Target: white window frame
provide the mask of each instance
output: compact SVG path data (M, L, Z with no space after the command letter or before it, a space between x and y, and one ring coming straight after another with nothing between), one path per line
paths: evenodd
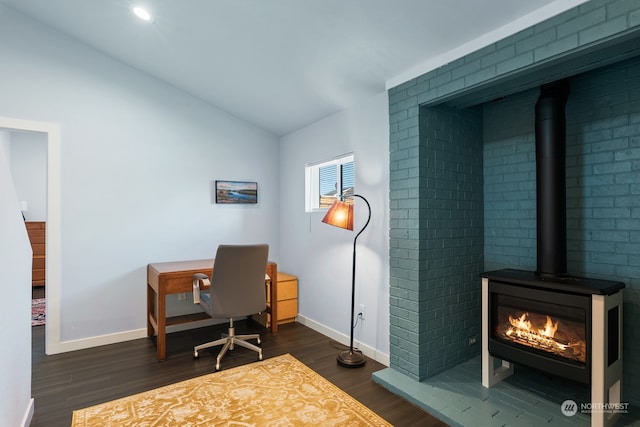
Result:
M310 212L325 211L329 208L320 208L320 181L319 172L322 167L333 165L341 166L343 164L354 162L354 153L348 153L328 160L305 164L305 212ZM337 173L336 182L341 188L341 167L336 167ZM355 167L354 166L354 174L355 176Z

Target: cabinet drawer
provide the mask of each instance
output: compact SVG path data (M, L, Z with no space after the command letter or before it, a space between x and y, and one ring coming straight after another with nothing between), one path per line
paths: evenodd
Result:
M33 270L32 273L32 285L41 285L45 283L45 270L43 269L41 270Z
M297 317L297 302L296 298L291 300L281 301L280 300L277 307L278 311L277 313L279 321L283 321L289 319Z
M32 243L32 251L34 256L41 256L45 255L45 243Z
M288 300L297 298L297 280L290 280L282 282L279 281L277 285L278 296L278 301Z
M44 230L46 229L46 222L40 221L28 221L30 222L25 222L26 229L31 233L31 231Z
M46 262L46 261L45 257L41 256L34 256L32 262L32 269L35 270L45 270Z
M45 254L46 250L46 222L25 222L25 223L32 249L33 256L32 263L32 286L36 286L45 285L46 269L46 258Z
M45 243L46 233L45 235L45 230L33 230L28 232L28 235L31 243L39 243L43 244Z
M297 299L282 301L279 302L277 307L278 311L278 325L283 324L290 323L295 321L297 316ZM270 327L271 323L271 315L267 313L263 312L251 316L254 320L266 327Z
M46 239L46 222L26 222L25 224L26 226L33 253L35 255L45 255Z

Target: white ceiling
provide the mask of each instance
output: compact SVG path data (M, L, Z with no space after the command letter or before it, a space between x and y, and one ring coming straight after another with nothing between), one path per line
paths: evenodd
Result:
M132 66L196 96L215 106L277 135L285 135L381 92L388 86L407 80L455 58L577 5L585 0L144 0L156 18L153 24L144 23L132 15L130 8L135 0L0 0L15 9Z

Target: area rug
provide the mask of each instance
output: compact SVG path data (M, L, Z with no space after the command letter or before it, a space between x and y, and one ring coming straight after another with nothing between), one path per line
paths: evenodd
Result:
M259 426L320 426L324 427L391 426L390 424L289 354L199 377L73 412L72 427L105 426Z
M32 326L45 325L45 298L40 298L38 299L32 299L32 320L31 322Z

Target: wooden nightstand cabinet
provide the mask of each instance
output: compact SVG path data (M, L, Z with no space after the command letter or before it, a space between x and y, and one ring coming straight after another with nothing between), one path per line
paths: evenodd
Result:
M278 272L277 281L277 305L278 325L295 322L298 310L298 282L297 277L286 273ZM269 313L260 313L262 314L253 315L252 318L266 327L271 327ZM271 303L269 296L271 292L267 292L267 304L270 305Z
M32 286L40 286L45 285L46 269L46 254L45 250L46 246L46 222L25 222L26 227L31 244L33 253L32 270Z

